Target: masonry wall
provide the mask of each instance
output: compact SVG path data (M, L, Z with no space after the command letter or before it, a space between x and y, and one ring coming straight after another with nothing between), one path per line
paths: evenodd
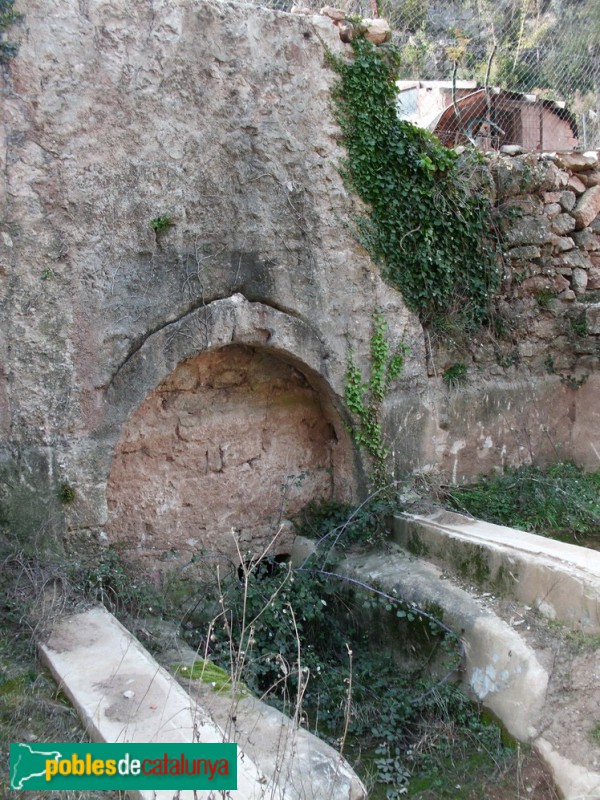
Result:
M3 529L23 543L88 552L108 540L140 541L130 523L140 497L148 504L147 530L165 533L156 547L169 551L170 530L179 527L178 546L214 526L218 508L202 519L202 501L187 507L192 469L178 476L177 516L161 530L157 492L142 485L148 464L220 452L235 443L250 469L259 408L273 408L268 437L279 446L260 450L280 464L289 445L291 474L314 471L299 500L313 495L352 499L365 492L368 464L344 433L351 421L342 399L349 348L367 378L373 311L383 311L392 343L404 338L410 348L404 375L386 404L384 424L391 447L390 478L432 469L455 480L547 453L543 446L591 465L598 429L593 389L597 384L598 305L590 294L598 285L597 161L501 160L492 166L506 223L505 279L499 313L505 321L503 337L481 336L459 346L450 336L433 342L352 235L352 222L359 209L337 172L343 154L328 102L334 77L326 63L324 43L338 53L344 48L331 21L209 0L169 0L155 5L127 0L92 0L77 4L53 0L25 0L17 5L25 20L14 32L20 50L2 74L0 273L0 499ZM197 418L190 427L212 441L206 446L194 435L188 453L181 455L184 426L165 420L172 444L158 446L146 424L185 364L204 357L216 365L230 347L246 349L279 369L282 393L269 399L259 369L247 386L245 400L227 407L226 368L216 372L224 394L197 396ZM272 495L282 485L283 467L270 478L272 493L238 475L237 508L251 507L252 519L273 515ZM468 364L468 384L449 389L443 371L458 361ZM235 427L207 436L218 410L235 407ZM285 376L296 374L304 388L288 403ZM206 480L227 480L209 454ZM529 398L530 418L517 411L516 397ZM149 478L155 488L165 477L158 467ZM522 437L514 436L525 419L533 419ZM128 481L139 486L140 496L125 491ZM224 509L234 490L222 489ZM148 440L131 447L140 430Z

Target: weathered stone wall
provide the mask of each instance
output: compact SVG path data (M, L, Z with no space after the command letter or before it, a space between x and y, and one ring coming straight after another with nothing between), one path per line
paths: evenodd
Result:
M249 346L292 364L314 390L327 420L342 438L344 368L349 345L365 364L373 310L380 307L389 318L394 340L406 334L413 343L408 374L421 373L420 329L397 293L388 288L346 227L354 208L335 167L342 154L328 104L333 74L325 65L323 40L335 51L343 46L331 22L224 2L91 0L77 4L53 0L29 0L16 6L26 16L12 34L20 48L3 75L3 117L0 180L4 206L0 228L0 304L3 336L0 345L1 494L10 529L41 542L62 541L66 525L69 544L117 534L107 506L107 482L129 419L182 362L233 344ZM329 492L347 497L355 492L362 468L354 455L340 463ZM251 518L273 512L248 485L245 496ZM280 411L281 443L298 423L296 410ZM57 499L62 483L75 487L75 502L63 506ZM253 411L238 405L238 432L251 425ZM151 221L165 215L173 224L155 231ZM280 495L281 473L275 473L270 489ZM292 468L305 464L296 454Z
M597 283L597 222L572 215L595 194L596 167L570 176L564 164L517 159L496 166L499 203L516 209L507 232L506 337L473 339L459 349L448 334L443 343L432 342L353 237L351 222L356 209L336 169L343 155L328 103L333 76L324 61L324 42L335 51L344 47L330 21L211 0L86 0L77 4L53 0L22 0L23 23L14 33L20 52L4 70L0 184L3 208L0 226L0 497L6 527L35 546L66 544L80 549L109 537L139 551L146 535L153 553L229 547L229 528L245 529L263 535L258 520L273 517L287 475L309 473L294 498L294 508L310 496L350 497L364 488L364 465L345 433L344 376L349 346L366 376L373 311L382 309L393 342L403 337L411 347L404 376L385 405L385 428L393 449L395 474L434 469L459 480L480 471L546 454L545 446L589 464L600 446L593 388L596 384L598 313L583 294ZM449 389L441 375L456 361L468 361L468 384ZM252 466L258 420L270 408L259 461ZM244 383L227 385L228 358L238 359ZM522 403L529 403L528 444L515 433L525 421ZM75 488L74 503L60 503L62 484ZM235 465L222 455L237 448L248 458ZM536 293L548 286L559 295L542 303ZM196 372L194 391L184 389L191 364ZM157 231L151 223L162 216L172 223ZM578 390L574 385L586 371L591 375ZM213 384L200 392L205 371ZM556 229L574 219L573 230Z
M497 188L497 200L504 246L503 316L509 326L513 317L515 330L521 334L520 358L537 369L581 371L596 371L600 364L600 227L600 168L598 152L586 154L574 153L520 156L513 159L503 159L491 165Z

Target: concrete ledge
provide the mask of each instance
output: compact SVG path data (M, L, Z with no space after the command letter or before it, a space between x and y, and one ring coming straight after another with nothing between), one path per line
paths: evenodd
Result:
M462 679L469 691L500 720L510 734L520 741L530 742L538 751L549 767L564 800L592 800L600 797L600 774L559 754L545 737L540 723L548 713L546 694L549 680L548 673L538 660L535 652L517 631L480 603L466 591L453 584L442 570L399 549L395 552L355 556L345 559L341 570L349 576L379 587L385 591L422 607L432 602L443 609L443 621L462 636L465 647L465 661ZM570 735L569 729L561 733L567 741Z
M160 667L136 639L104 608L95 608L85 612L62 618L55 625L47 642L39 646L43 659L79 713L92 739L101 742L158 742L205 743L227 741L222 731L165 670ZM230 793L241 800L269 798L274 788L276 797L283 799L285 795L277 790L238 747L238 790ZM171 800L174 793L170 791L135 792L139 800ZM181 800L193 800L194 791L180 791Z
M179 684L105 608L95 608L85 612L62 618L55 625L48 640L39 646L43 659L79 713L92 739L96 741L123 742L205 743L231 741L238 743L238 789L226 794L240 800L363 800L366 795L363 785L344 759L335 751L306 731L297 728L293 721L252 697L233 699L207 690L198 699L208 701L221 726ZM166 791L129 793L140 800L189 800L203 793L191 791Z
M387 592L423 608L433 603L443 609L443 622L462 636L465 647L463 679L474 696L485 704L503 723L511 735L522 741L530 741L538 735L537 724L543 708L549 675L538 661L533 650L523 641L518 632L490 611L481 607L471 595L443 578L442 572L436 567L413 557L399 550L395 553L376 553L346 558L341 568L345 574L381 588Z
M402 514L394 515L393 538L410 552L434 562L448 572L501 596L510 597L537 608L544 616L590 634L600 633L600 552L595 551L506 527L484 522L451 512L441 510L429 516Z

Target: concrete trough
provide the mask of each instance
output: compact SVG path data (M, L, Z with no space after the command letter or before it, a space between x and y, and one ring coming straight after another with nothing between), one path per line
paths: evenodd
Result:
M48 639L39 645L42 658L77 710L91 739L98 742L188 743L210 743L232 741L238 744L238 789L226 794L234 800L364 800L366 794L363 785L344 759L334 750L306 731L300 729L278 712L253 698L234 701L236 724L231 728L231 698L221 698L216 708L221 726L185 690L106 609L100 607L61 618L55 624ZM138 791L129 793L136 800L188 800L213 796L210 791Z
M519 741L531 743L546 763L564 800L597 800L600 796L600 772L572 758L563 756L561 742L550 741L545 734L544 723L553 709L548 706L549 673L538 659L535 651L521 635L475 595L454 584L445 571L392 545L392 552L368 554L346 558L340 569L342 573L422 608L432 603L442 609L444 623L460 635L464 646L465 657L460 676L467 691L498 718L509 733ZM562 742L572 744L573 731L565 729L560 732Z
M522 531L477 520L455 513L441 510L427 516L404 514L394 515L393 538L410 552L431 561L458 578L502 596L509 597L534 607L546 617L588 634L600 634L600 552L591 550Z

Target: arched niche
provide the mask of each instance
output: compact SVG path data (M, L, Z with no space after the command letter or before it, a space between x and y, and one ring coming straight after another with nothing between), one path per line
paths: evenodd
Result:
M186 563L193 557L214 553L237 559L238 552L257 554L277 535L272 552L283 552L289 547L290 527L287 522L311 499L350 501L355 494L356 467L354 447L335 407L332 394L324 379L296 357L262 345L235 343L209 349L184 359L150 391L125 422L113 456L107 491L109 520L106 530L110 542L119 547L127 561L138 561L148 568L167 562Z

